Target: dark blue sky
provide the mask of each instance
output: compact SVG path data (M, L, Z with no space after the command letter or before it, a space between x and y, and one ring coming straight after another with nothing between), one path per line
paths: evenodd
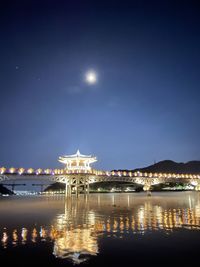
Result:
M49 1L1 1L0 14L0 92L1 99L0 110L1 129L0 134L0 165L10 167L54 167L61 166L57 161L58 156L73 153L79 148L83 154L95 154L99 160L95 168L112 169L142 167L164 159L179 161L200 160L199 137L200 125L200 8L197 1L133 1L113 1L109 0L89 1ZM98 84L88 85L83 78L88 69L94 69L98 74Z

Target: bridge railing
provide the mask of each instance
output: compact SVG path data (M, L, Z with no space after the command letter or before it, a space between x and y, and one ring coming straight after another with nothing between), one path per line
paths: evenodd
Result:
M89 170L78 170L56 169L48 169L50 168L44 169L39 168L35 169L31 168L24 169L26 168L15 168L13 167L9 168L1 167L0 170L0 175L28 175L50 175L55 176L53 175L84 174L91 174L101 176L108 176L129 177L136 177L157 178L170 178L191 179L200 179L200 174L190 174L168 173L160 173L156 172L154 173L150 172L130 171L120 170L106 171L93 169Z

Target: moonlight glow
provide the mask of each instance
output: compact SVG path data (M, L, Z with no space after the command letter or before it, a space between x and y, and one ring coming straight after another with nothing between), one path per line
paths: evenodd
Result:
M90 84L95 84L97 81L97 74L93 71L89 71L87 72L85 78L86 76L86 82Z

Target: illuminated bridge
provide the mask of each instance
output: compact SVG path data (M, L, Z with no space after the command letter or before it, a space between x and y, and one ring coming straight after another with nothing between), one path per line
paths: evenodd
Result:
M96 157L89 155L85 155L81 154L78 149L77 154L63 156L58 159L60 162L65 164L65 169L35 169L31 168L27 169L21 168L16 168L12 167L10 168L0 167L0 182L11 180L15 181L20 180L25 180L48 181L64 183L66 186L66 196L70 197L72 193L72 190L74 190L77 196L82 190L85 194L89 194L89 185L98 182L125 182L134 183L142 185L144 191L150 191L151 186L164 183L175 182L187 183L193 185L196 190L200 190L200 174L188 174L166 173L160 173L123 171L104 171L92 169L89 165L97 161Z

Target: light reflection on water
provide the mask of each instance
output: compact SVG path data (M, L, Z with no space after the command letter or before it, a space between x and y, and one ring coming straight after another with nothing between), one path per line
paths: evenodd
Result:
M7 200L0 201L0 214L4 216L4 222L0 221L1 246L5 249L15 246L25 245L31 243L39 244L42 242L53 242L53 256L63 259L69 259L74 263L78 264L100 253L98 243L99 239L113 237L118 238L122 238L127 235L143 235L148 232L161 231L167 234L173 233L174 229L186 228L192 230L200 230L200 202L199 193L195 192L187 193L182 193L154 193L152 197L148 197L143 194L95 194L86 199L81 195L77 202L75 198L67 201L62 197L57 199L44 197L36 198L9 198L8 202ZM16 222L16 217L21 218ZM6 223L6 215L9 221Z

